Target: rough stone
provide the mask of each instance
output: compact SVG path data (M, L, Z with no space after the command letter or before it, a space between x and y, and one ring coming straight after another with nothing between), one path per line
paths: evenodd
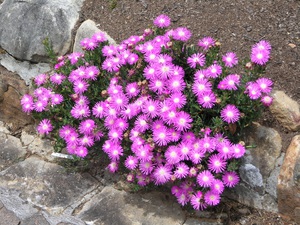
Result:
M0 171L17 162L24 159L26 154L26 149L22 148L22 145L19 139L13 136L0 133Z
M131 194L124 191L120 191L108 186L103 189L101 193L93 197L93 201L86 203L83 207L78 216L80 218L88 224L100 225L105 224L119 225L117 224L128 225L134 224L137 225L158 225L165 224L172 225L183 224L185 217L183 212L173 198L168 194L153 192L145 194Z
M300 131L300 114L299 107L298 103L285 94L283 91L276 91L272 93L273 101L272 105L269 108L272 113L276 119L280 122L282 126L292 131Z
M40 214L35 214L37 215L34 215L22 221L21 221L20 225L50 225L46 219Z
M278 178L282 164L284 159L285 153L282 153L280 157L276 160L275 168L274 169L271 173L269 177L266 182L265 189L265 191L271 195L274 199L277 199L277 190Z
M249 146L256 146L247 150L244 158L245 164L251 164L258 168L262 175L263 179L267 179L272 171L275 167L276 161L279 156L280 156L282 147L282 140L280 135L275 129L271 128L264 127L257 123L255 123L251 128L247 129L244 136L246 145Z
M192 218L188 218L183 225L200 225L198 224L205 225L221 225L225 224L220 221L213 219L205 219L201 218L203 219L198 218L200 219Z
M22 130L21 137L21 142L22 142L24 146L26 146L30 144L34 141L36 137L33 135L28 134L26 131Z
M263 185L263 179L261 174L258 168L251 164L245 164L241 166L239 170L241 179L253 188L257 188L262 189Z
M0 225L19 225L20 223L20 219L17 217L16 217L14 213L8 210L4 207L0 210L0 216L1 220L0 221Z
M45 63L30 64L30 63L26 61L22 62L15 59L11 56L7 54L0 54L0 64L8 70L17 73L25 82L27 86L31 83L31 79L38 75L42 73L45 73L51 70L49 64Z
M0 133L9 134L10 134L10 132L6 127L2 121L0 121Z
M34 122L31 116L25 114L22 110L20 103L20 97L28 92L28 88L23 80L17 75L8 71L4 71L0 70L0 83L5 84L7 88L6 87L5 91L2 96L2 101L0 101L0 120L7 124L11 124L10 130L13 132L25 127L25 126Z
M44 159L47 159L48 161L52 161L56 158L50 155L54 152L53 145L50 140L46 139L43 139L39 136L35 136L34 138L28 146L28 152L32 153L30 154L35 154L39 156ZM21 135L21 139L23 142L23 139ZM27 141L29 141L28 138ZM30 139L31 141L31 136Z
M37 62L45 61L47 57L42 41L47 37L52 41L53 49L58 55L63 55L70 49L71 43L71 32L79 17L79 12L83 2L83 0L37 0L17 1L5 0L0 7L0 19L1 23L0 28L0 46L4 49L11 55L19 59Z
M25 200L36 207L43 209L53 215L57 215L61 213L69 206L82 198L97 187L97 182L88 174L68 174L63 167L52 163L45 162L36 157L30 157L24 161L14 165L1 172L0 173L0 188L20 193L17 195L25 201Z
M116 45L115 44L117 43L105 32L100 30L97 26L94 21L90 20L87 20L83 22L78 29L75 38L75 40L73 48L73 52L81 52L83 53L82 47L80 45L80 41L85 38L91 38L93 34L94 34L97 32L101 32L105 33L106 37L110 44Z
M299 211L300 201L300 169L299 171L300 165L300 135L296 135L292 140L286 152L285 158L282 166L280 172L278 179L277 193L278 197L278 204L279 212L285 216L287 216L299 222L300 220L300 214L295 212Z

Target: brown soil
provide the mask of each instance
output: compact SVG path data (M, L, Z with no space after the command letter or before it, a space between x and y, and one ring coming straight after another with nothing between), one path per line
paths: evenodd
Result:
M205 36L211 36L220 41L222 45L222 50L224 53L228 51L235 51L240 58L243 58L250 55L250 49L253 44L263 39L270 41L272 48L271 60L267 67L267 71L266 76L273 80L275 89L282 90L293 99L300 104L300 0L238 0L234 1L230 0L184 0L180 1L172 0L85 0L78 27L85 20L90 19L94 21L102 31L106 31L117 43L133 35L141 35L145 28L152 26L152 22L155 17L161 14L166 14L172 18L172 27L185 26L191 30L193 34L190 43L196 44L199 39ZM293 224L282 218L276 214L268 213L263 211L250 209L250 213L244 216L240 209L241 205L236 205L229 210L229 224ZM292 137L296 135L296 132L291 132L281 127L275 119L266 111L260 122L263 125L274 128L281 134L283 142L283 151L286 150Z

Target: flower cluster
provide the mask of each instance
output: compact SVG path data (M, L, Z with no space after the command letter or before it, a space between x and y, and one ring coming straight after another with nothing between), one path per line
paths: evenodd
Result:
M236 67L239 61L236 53L230 52L220 55L220 43L208 36L198 41L198 47L186 45L191 36L190 30L184 27L167 30L171 22L169 16L161 15L154 20L155 27L146 29L142 36L132 36L117 45L109 45L104 34L100 32L81 41L81 46L85 50L84 54L75 52L58 58L54 67L56 72L51 75L41 74L34 79L34 93L24 95L20 101L24 112L33 114L41 120L37 128L40 134L51 134L57 139L56 150L65 148L68 153L85 159L93 147L101 148L109 157L110 162L107 168L112 172L118 172L121 163L128 172L127 180L143 187L150 184L161 185L172 183L172 193L182 206L190 203L196 211L219 204L224 189L233 187L240 181L237 172L239 159L244 155L246 149L240 139L240 131L259 116L262 105L269 106L273 99L269 96L272 86L272 80L257 76L264 72L264 67L269 59L271 47L265 39L252 46L251 61L239 74L228 72L232 67Z

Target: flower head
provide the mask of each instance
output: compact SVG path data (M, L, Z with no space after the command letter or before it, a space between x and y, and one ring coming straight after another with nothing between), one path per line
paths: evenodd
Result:
M214 179L214 177L210 171L206 170L202 171L202 172L198 174L197 179L197 183L202 187L210 187Z
M228 123L234 123L238 121L240 117L240 113L238 109L235 105L228 104L226 107L221 110L221 116L222 120Z
M43 119L39 124L37 128L37 131L41 134L49 134L53 129L53 127L50 120L48 119Z
M176 40L184 41L184 42L190 39L191 35L191 31L188 29L184 27L179 27L175 29L173 34L173 38Z
M209 37L204 37L203 39L199 40L198 45L199 46L203 48L205 50L207 50L211 47L215 45L215 40L213 38Z
M187 62L191 68L196 68L198 64L200 67L201 65L201 67L205 65L205 55L201 53L196 53L192 55L187 59Z
M220 196L217 192L211 191L207 191L204 196L205 203L211 206L214 206L219 204L220 202Z
M161 165L157 167L153 172L154 183L157 185L159 185L163 184L167 182L171 179L171 168L168 166Z
M233 52L230 52L226 53L226 54L222 56L222 60L225 64L225 66L230 67L230 68L235 66L236 64L237 66L238 60L236 54Z
M166 15L163 14L159 15L159 16L155 18L154 23L154 25L160 28L165 28L169 26L171 22L170 18Z
M225 172L222 177L223 182L226 187L230 187L231 188L235 186L239 182L239 178L236 172L232 171L227 171L229 172Z

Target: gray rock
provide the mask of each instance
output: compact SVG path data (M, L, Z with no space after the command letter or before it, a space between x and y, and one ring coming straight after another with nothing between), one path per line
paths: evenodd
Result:
M103 225L101 224L120 225L159 225L164 224L173 225L183 224L185 219L185 215L173 198L167 194L157 192L153 192L145 194L131 194L124 191L119 191L111 187L105 187L99 195L94 196L92 200L85 204L79 213L78 217L82 219L86 224Z
M53 145L50 141L49 139L43 139L39 136L35 136L33 140L32 139L29 135L27 139L24 138L26 137L22 135L21 137L22 143L24 140L27 144L30 140L32 140L30 144L28 146L28 152L31 152L29 153L37 155L44 159L51 162L55 159L51 154L54 152Z
M1 209L0 210L0 225L19 225L20 223L20 219L17 217L16 217L14 213L8 210L4 207Z
M0 121L0 133L9 134L10 134L10 132L6 127L2 121Z
M225 224L217 220L202 219L188 218L184 223L183 225L222 225Z
M280 156L282 147L282 140L280 134L275 130L271 128L264 127L257 123L255 123L251 128L247 129L244 136L246 145L250 145L256 146L247 150L244 158L245 164L251 164L258 168L262 175L263 179L267 179L272 171L275 167L277 158Z
M239 170L241 179L253 188L259 188L263 187L263 179L261 174L258 168L251 164L245 164L241 166Z
M28 134L26 131L22 130L21 137L21 141L24 146L26 146L30 144L34 141L36 137L33 135Z
M285 94L283 91L276 91L272 93L273 101L272 105L269 108L272 113L277 120L281 123L281 125L288 129L292 131L300 131L300 111L298 103Z
M70 48L71 42L71 32L75 24L79 17L79 13L83 0L28 0L24 1L12 0L5 0L0 6L0 46L13 56L19 59L37 62L45 61L47 57L42 41L48 36L51 41L55 52L60 55L64 55Z
M89 174L68 174L63 167L51 163L45 162L35 157L30 157L24 161L10 167L0 173L0 188L12 191L16 191L20 193L18 196L25 201L25 200L31 204L43 209L51 214L56 215L62 213L68 206L81 199L88 193L95 189L97 187L97 183Z
M101 32L105 33L107 40L108 38L109 43L114 45L117 43L105 32L100 30L97 26L94 21L90 20L87 20L83 22L78 29L75 38L75 40L73 48L73 52L79 52L84 53L81 46L80 45L80 41L85 38L90 38L96 33L101 31Z
M26 220L21 221L21 225L50 225L46 219L41 214L38 214L34 215L30 217L25 219Z
M281 166L282 166L285 154L283 152L280 157L276 160L275 168L274 169L271 173L269 177L266 182L265 191L271 195L274 199L277 199L277 190L278 178L280 171Z
M17 162L24 159L26 154L26 149L22 147L22 145L19 139L13 136L4 134L5 133L0 133L0 171Z
M27 85L31 84L31 79L40 74L43 73L50 71L50 67L49 64L45 63L31 64L30 63L25 61L23 62L19 61L15 59L11 56L7 54L0 54L0 64L8 70L12 72L16 72L25 82Z

